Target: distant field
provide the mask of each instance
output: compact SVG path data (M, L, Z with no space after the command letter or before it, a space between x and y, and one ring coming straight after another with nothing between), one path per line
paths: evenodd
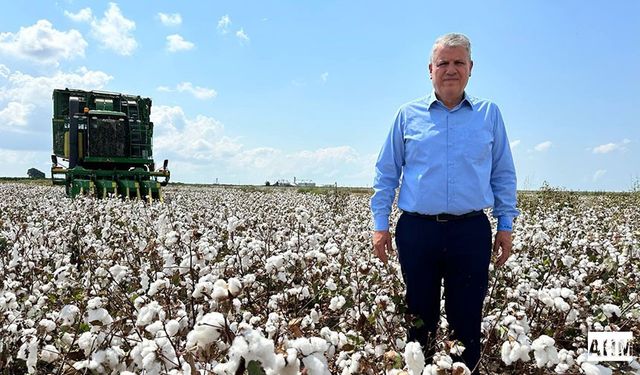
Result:
M386 267L372 256L370 237L369 188L293 188L254 186L169 185L163 202L124 201L119 199L65 198L63 187L51 187L47 181L1 181L0 192L0 374L27 373L83 373L208 374L406 374L464 374L464 369L451 362L446 315L442 319L435 363L426 367L405 337L406 318L401 273L395 257ZM490 289L485 303L482 371L490 374L603 373L630 373L638 363L601 362L602 368L585 361L588 330L631 331L640 338L640 193L573 193L549 189L539 192L520 192L518 205L522 213L515 225L514 253L504 268L491 271ZM640 340L636 339L632 352L640 354Z

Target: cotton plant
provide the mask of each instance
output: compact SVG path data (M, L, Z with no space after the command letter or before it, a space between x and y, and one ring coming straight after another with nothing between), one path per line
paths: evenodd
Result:
M0 184L0 319L0 358L16 358L9 366L16 372L38 372L47 367L100 373L158 373L177 374L232 371L239 358L259 364L267 374L328 373L399 373L408 370L403 354L412 347L406 342L404 289L401 270L394 257L385 267L371 255L368 196L353 194L302 194L292 190L254 191L180 186L166 188L165 202L143 202L79 197L70 201L58 187ZM492 269L481 330L488 339L482 366L504 372L536 372L539 358L543 367L557 373L594 370L582 358L589 329L617 330L640 316L640 304L631 286L638 284L639 267L633 256L640 248L640 219L631 201L605 195L577 199L568 195L559 199L546 194L519 196L522 213L515 228L514 253L505 267ZM422 373L468 373L450 358L457 353L455 344L418 370ZM443 342L452 333L443 318L438 341ZM552 343L532 340L551 333L564 340ZM594 366L616 372L622 367L603 363ZM617 281L618 297L611 296L611 281ZM391 216L394 221L401 212L394 208ZM394 360L386 361L386 354L395 352Z
M531 349L533 349L536 366L540 368L545 367L551 367L559 362L558 353L555 347L555 340L547 335L542 335L534 340L531 345Z

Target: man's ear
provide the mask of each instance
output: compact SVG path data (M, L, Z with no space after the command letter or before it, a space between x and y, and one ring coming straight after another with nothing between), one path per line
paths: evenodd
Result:
M428 66L429 72L429 78L432 79L432 71L433 69L431 61Z
M473 60L470 60L470 67L469 76L470 78L471 74L473 66Z

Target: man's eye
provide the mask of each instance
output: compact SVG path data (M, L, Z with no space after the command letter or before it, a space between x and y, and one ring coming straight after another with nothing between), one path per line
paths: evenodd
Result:
M449 63L445 62L440 62L436 65L439 67L445 66Z

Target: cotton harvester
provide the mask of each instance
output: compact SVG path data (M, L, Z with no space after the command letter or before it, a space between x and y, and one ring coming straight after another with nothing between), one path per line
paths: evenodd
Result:
M69 89L55 89L53 93L53 148L51 176L54 185L65 185L67 196L74 197L80 194L92 194L98 197L105 197L110 194L133 198L162 199L161 186L166 186L169 180L168 160L164 160L163 166L156 172L152 152L153 124L150 120L151 98L100 91L88 91ZM68 161L68 167L61 166L58 162L58 157Z

